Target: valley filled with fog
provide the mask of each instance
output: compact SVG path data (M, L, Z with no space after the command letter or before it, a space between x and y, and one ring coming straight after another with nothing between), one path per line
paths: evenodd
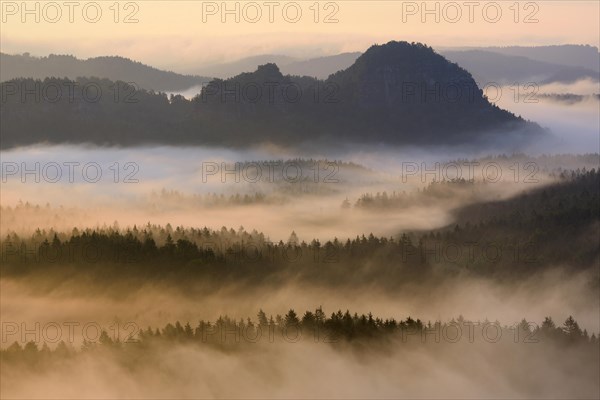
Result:
M502 343L486 341L483 335L470 344L465 334L457 344L444 337L436 344L433 333L409 346L401 336L383 344L360 338L346 344L313 343L306 332L300 342L252 343L243 337L238 345L232 332L215 349L201 342L156 343L139 355L141 365L131 366L129 358L115 350L71 355L50 371L18 372L20 367L3 368L3 392L8 396L42 397L48 389L68 398L91 386L94 396L152 396L162 393L184 397L208 396L227 397L267 396L277 398L290 392L317 397L341 394L386 397L415 396L434 382L446 382L440 394L482 397L580 393L583 398L597 391L588 365L563 365L564 350L552 343L513 343L511 326L525 319L535 330L547 315L559 323L574 314L580 327L591 334L599 332L597 250L592 242L581 246L596 255L574 267L568 254L554 261L519 236L510 251L483 237L466 246L460 237L426 251L427 273L403 273L419 250L403 250L398 262L375 253L348 265L344 251L321 252L310 246L284 250L284 259L271 258L272 247L297 245L301 242L340 243L371 235L401 242L404 231L415 243L429 232L443 232L465 223L464 211L481 204L506 202L564 183L564 172L595 169L599 154L484 157L478 152L469 159L445 149L422 149L410 159L402 149L325 151L321 161L304 159L286 149L260 148L246 152L217 149L162 147L132 148L103 148L61 145L28 147L2 152L5 171L1 203L4 270L0 279L5 340L60 338L77 350L84 338L95 338L98 326L122 340L148 327L159 328L167 322L196 323L199 318L215 321L223 316L242 321L263 309L271 316L283 316L290 310L313 310L321 306L327 314L343 310L401 320L411 316L422 321L448 323L463 317L477 325L498 320L507 330ZM164 228L176 239L184 229L202 228L220 235L198 242L198 247L224 254L232 270L227 278L211 275L182 282L186 270L141 279L129 270L143 260L104 260L102 250L93 248L82 258L44 258L39 248L57 232L62 243L83 232L139 232ZM535 266L528 272L514 270L506 275L470 269L462 260L475 251L475 262ZM60 159L61 179L51 183L56 172L48 168L35 185L35 173L20 173L23 167L35 170L34 164L46 165ZM593 237L599 228L597 218L576 235ZM537 371L524 382L513 365ZM236 373L236 386L228 385L229 377L215 374L217 369ZM538 388L550 374L556 374L558 384ZM565 386L561 379L575 371L579 379ZM64 376L76 377L77 385L65 385ZM158 246L164 246L164 235L153 234ZM260 272L262 263L273 265L274 271ZM326 371L333 376L325 382L318 377ZM95 183L96 175L97 164L104 175ZM343 281L339 279L340 268L347 271ZM230 343L243 348L226 350ZM160 361L161 370L149 367ZM21 383L23 379L36 383L32 386ZM200 381L188 375L209 377ZM549 364L561 367L545 371ZM71 329L75 340L67 341ZM139 385L149 379L153 385Z
M171 11L162 3L116 3L103 11L115 21L104 20L69 43L81 21L53 31L45 21L23 32L17 3L1 6L9 34L0 41L0 160L0 397L10 399L249 398L512 398L596 398L600 397L600 55L589 17L599 6L555 4L538 15L538 3L500 5L505 19L492 26L488 17L450 31L445 10L441 24L420 23L418 3L318 3L295 5L311 18L289 28L289 16L266 27L243 20L229 26L217 3L187 3ZM567 23L562 20L577 11L583 21ZM521 33L498 39L517 24ZM398 35L399 20L410 34ZM539 16L536 26L520 23ZM120 22L141 18L127 27Z

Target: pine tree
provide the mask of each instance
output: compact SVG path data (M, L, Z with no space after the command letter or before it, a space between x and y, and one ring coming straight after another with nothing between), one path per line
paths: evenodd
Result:
M266 315L262 309L260 309L257 315L259 325L262 327L262 326L266 326L268 325L268 321Z

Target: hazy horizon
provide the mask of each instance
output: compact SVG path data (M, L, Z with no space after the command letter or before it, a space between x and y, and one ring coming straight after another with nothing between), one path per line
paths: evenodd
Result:
M83 58L111 55L121 55L156 67L190 74L201 65L220 64L259 54L283 54L304 59L355 51L363 51L371 45L392 40L419 41L434 47L535 46L565 44L600 46L600 28L596 17L600 11L598 2L584 1L572 2L546 1L522 3L518 12L508 4L500 3L496 6L482 3L468 6L457 3L458 7L450 7L440 1L422 9L419 2L357 2L323 3L317 15L307 2L293 3L299 6L276 5L272 8L259 5L258 9L240 5L237 13L226 14L217 2L169 2L163 1L123 4L118 15L104 3L97 18L95 7L88 8L84 19L83 8L62 6L58 11L51 7L44 13L46 1L39 2L38 13L25 14L18 3L3 1L3 33L0 43L3 52L12 53L29 52L34 55L73 54ZM235 2L226 3L229 10L235 10ZM78 40L68 40L77 35ZM301 13L296 17L297 8Z

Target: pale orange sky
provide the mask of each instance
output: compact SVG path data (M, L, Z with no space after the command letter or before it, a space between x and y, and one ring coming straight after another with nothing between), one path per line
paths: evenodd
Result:
M192 71L196 66L233 60L251 55L273 53L304 57L332 54L347 51L363 51L371 44L397 40L420 41L435 47L456 46L578 44L600 45L600 1L496 1L417 2L403 1L356 1L318 2L319 20L315 22L314 1L275 1L269 6L266 1L239 2L239 22L235 23L235 15L226 15L226 23L221 21L222 2L184 1L119 1L119 22L115 22L115 1L75 2L72 12L73 23L69 21L69 8L64 1L27 1L27 8L34 13L24 15L22 1L1 2L2 19L0 45L3 52L12 53L29 52L34 55L71 54L84 58L103 55L122 55L154 66L181 71ZM257 17L255 4L263 15L255 24L248 21ZM122 20L131 13L138 22L126 23ZM324 23L325 16L332 13L337 22ZM423 14L423 4L434 13ZM102 12L96 19L96 4ZM236 2L228 2L227 7L233 9ZM296 9L301 9L301 16L296 18ZM273 22L269 21L270 6L273 17ZM83 7L88 11L84 20ZM287 12L285 20L283 12L284 6ZM202 10L212 11L214 15Z

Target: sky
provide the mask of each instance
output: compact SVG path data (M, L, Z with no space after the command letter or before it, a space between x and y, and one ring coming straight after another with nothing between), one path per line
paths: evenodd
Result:
M27 52L37 56L52 54L71 54L83 58L105 55L120 55L151 65L180 72L191 72L199 66L231 61L256 54L283 54L304 58L350 51L363 51L373 44L396 40L419 41L435 47L462 46L579 44L600 45L600 1L455 1L320 1L251 1L227 2L146 0L142 1L101 1L87 1L1 1L0 47L2 51L10 54Z

